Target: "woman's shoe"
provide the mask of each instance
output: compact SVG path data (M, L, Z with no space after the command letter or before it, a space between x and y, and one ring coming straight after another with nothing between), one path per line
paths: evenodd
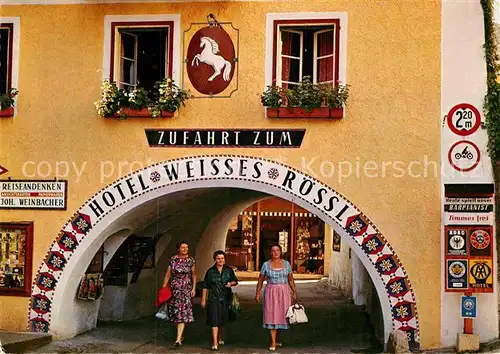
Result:
M282 347L283 346L282 342L277 342L276 345L276 347Z
M211 349L213 351L217 351L218 350L218 346L212 346Z
M183 344L180 342L176 341L173 345L174 348L178 348Z
M222 340L219 340L218 343L219 345L223 345L226 343Z
M276 351L276 346L270 346L269 349L269 351L273 351L272 352Z

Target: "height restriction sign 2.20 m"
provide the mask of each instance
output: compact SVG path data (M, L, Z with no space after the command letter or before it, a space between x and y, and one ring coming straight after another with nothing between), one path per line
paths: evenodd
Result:
M467 103L463 103L454 106L449 112L447 116L447 123L451 131L458 135L463 136L470 135L477 131L481 123L481 117L478 109L472 105Z

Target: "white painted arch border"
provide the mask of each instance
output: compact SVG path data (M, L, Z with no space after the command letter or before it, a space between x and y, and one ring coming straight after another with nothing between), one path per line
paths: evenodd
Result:
M82 270L77 267L80 258L91 258L94 253L88 251L99 246L95 244L100 235L113 220L146 202L165 195L185 190L201 188L239 188L260 191L291 201L314 213L330 225L347 243L361 260L370 275L378 294L382 309L384 324L384 337L386 343L392 330L399 329L406 332L412 349L419 349L420 337L416 298L407 274L395 252L385 238L364 214L343 196L331 188L294 168L271 160L249 156L220 154L216 155L201 155L179 158L157 163L119 179L92 196L66 223L51 246L34 279L28 317L28 327L30 331L61 333L80 311L86 311L90 306L76 299L75 293ZM134 188L147 187L140 192L125 196L123 201L105 209L102 197L107 196L132 183ZM178 178L170 182L165 167L170 169L179 165ZM219 174L208 175L208 167L220 162ZM332 210L326 211L326 198L333 198L336 203ZM96 210L96 202L103 208L103 215L96 216L91 207ZM289 189L283 186L285 178L295 176ZM65 247L69 238L76 241L77 246L69 248ZM325 200L324 204L316 203L320 189ZM308 194L304 195L303 185L312 186ZM222 173L226 163L233 167L232 173L227 169ZM244 175L237 167L246 166ZM261 175L256 177L258 169ZM298 181L304 182L299 187Z

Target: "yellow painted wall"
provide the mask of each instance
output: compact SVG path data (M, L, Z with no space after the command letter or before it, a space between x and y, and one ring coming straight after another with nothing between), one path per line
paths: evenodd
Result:
M365 1L299 0L295 1L119 4L36 6L1 6L0 16L21 16L18 117L0 119L0 164L9 169L8 177L24 179L22 168L25 161L47 161L53 168L57 160L87 164L83 178L77 182L75 174L69 176L68 211L0 211L0 221L34 220L34 274L58 231L73 212L98 190L119 177L118 172L101 183L99 167L100 161L140 161L143 165L180 156L208 153L237 153L277 159L302 170L302 159L311 160L317 178L343 194L365 213L389 240L408 272L417 297L422 348L438 347L440 342L440 258L440 179L431 172L429 178L396 177L389 175L384 178L373 178L363 175L339 181L336 174L331 177L321 176L319 168L321 161L349 161L363 165L367 161L403 161L407 166L412 160L424 161L424 156L440 165L440 58L441 14L440 1ZM191 22L202 22L211 11L221 21L230 21L240 30L239 89L231 99L199 99L190 101L174 119L132 119L121 121L99 117L92 103L99 98L103 56L104 16L126 14L181 14L181 31L186 30ZM258 96L264 88L266 12L311 12L315 11L339 11L348 13L347 62L347 78L351 90L346 119L339 121L277 120L266 119ZM144 129L157 127L186 128L294 128L305 127L307 132L301 149L154 149L147 146ZM28 299L2 296L0 302L0 328L25 329ZM125 168L120 175L131 172ZM423 170L414 166L415 173Z

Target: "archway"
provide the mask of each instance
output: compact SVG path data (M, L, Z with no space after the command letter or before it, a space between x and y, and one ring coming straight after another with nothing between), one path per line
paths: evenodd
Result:
M97 238L110 223L121 215L158 197L185 190L204 188L238 188L263 192L291 201L316 214L333 228L343 238L361 260L370 275L380 299L383 314L385 342L393 329L406 331L411 348L419 349L419 328L416 299L407 274L397 255L385 238L362 212L344 197L329 187L293 168L267 159L236 155L204 155L176 159L158 163L123 177L92 196L67 222L56 237L38 271L34 280L28 318L29 331L50 332L61 337L75 335L66 325L78 317L83 318L97 305L76 301L75 293L78 286L82 260L90 260L98 246Z

